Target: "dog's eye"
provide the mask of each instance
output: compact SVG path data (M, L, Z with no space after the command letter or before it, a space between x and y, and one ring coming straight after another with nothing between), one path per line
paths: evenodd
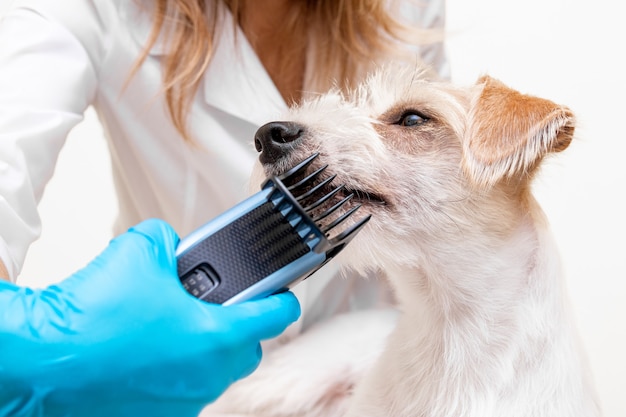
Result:
M399 120L397 124L403 126L410 127L420 125L428 121L428 118L414 111L410 111L403 114Z

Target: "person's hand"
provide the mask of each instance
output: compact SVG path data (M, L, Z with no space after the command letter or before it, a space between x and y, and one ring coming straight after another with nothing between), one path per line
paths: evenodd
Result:
M0 281L0 416L8 416L165 416L196 416L204 405L214 400L233 382L251 373L257 366L261 357L260 340L277 336L300 315L299 305L292 293L284 293L259 300L226 307L207 303L195 299L184 290L177 277L175 249L179 238L165 222L150 219L112 241L107 249L86 267L61 283L42 290L31 290Z

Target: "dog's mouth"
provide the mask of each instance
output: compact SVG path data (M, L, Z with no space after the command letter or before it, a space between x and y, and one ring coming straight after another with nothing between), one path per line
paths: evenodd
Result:
M317 175L315 180L298 189L294 189L294 195L304 210L328 236L337 235L349 229L374 212L373 207L384 207L387 203L382 197L375 193L359 189L354 189L340 183L334 175L321 176ZM317 171L313 170L304 174L306 178Z
M378 206L385 206L389 205L388 200L379 194L374 192L362 190L347 190L355 195L355 197L358 201L367 202L367 204Z
M350 198L356 203L382 207L388 205L387 200L380 195L374 192L361 189L355 189L346 187L348 186L344 186L338 193L341 198Z
M354 178L347 181L330 171L333 169L316 162L312 163L297 175L290 178L290 183L285 185L293 187L292 191L303 208L313 210L318 205L325 208L336 205L341 207L338 211L342 213L353 209L357 206L371 209L367 212L389 206L388 200L381 194L368 189L354 187ZM272 167L266 166L270 171Z
M371 190L353 186L356 178L348 178L342 173L333 173L328 165L324 165L318 160L319 154L315 153L295 165L288 165L288 158L272 163L264 163L263 167L267 177L276 176L288 190L305 212L327 236L347 236L362 226L373 215L382 208L388 208L389 204L387 199L382 195ZM284 170L285 165L290 168Z

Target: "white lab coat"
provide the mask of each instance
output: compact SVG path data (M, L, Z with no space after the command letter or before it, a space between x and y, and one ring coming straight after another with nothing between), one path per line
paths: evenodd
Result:
M145 44L151 29L149 14L141 12L135 0L16 0L14 8L7 12L0 24L0 255L14 280L21 268L28 246L39 236L40 226L37 205L54 170L56 159L69 131L82 120L84 111L90 106L94 107L103 126L111 154L115 186L119 202L119 215L114 232L119 233L144 219L154 217L165 219L183 236L247 196L247 183L256 155L252 139L259 126L278 117L287 108L284 101L242 33L235 39L231 20L226 18L214 55L192 104L189 125L195 144L183 141L170 120L161 91L161 61L164 49L159 41L151 51L146 61L124 89L130 70ZM374 303L379 296L375 281L354 283L330 278L335 275L331 267L325 267L325 277L308 280L296 290L303 307L303 316L318 317L345 308ZM442 24L444 0L436 0L415 14L417 24L427 27ZM443 48L431 48L421 54L435 66L445 72ZM321 291L325 301L312 312Z

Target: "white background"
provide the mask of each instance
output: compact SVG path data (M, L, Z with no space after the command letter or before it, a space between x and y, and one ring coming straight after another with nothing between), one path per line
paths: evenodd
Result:
M566 151L548 160L535 184L536 193L548 216L561 249L568 276L568 286L583 339L588 351L606 417L626 417L626 230L625 175L626 134L621 122L626 120L626 45L626 16L619 1L545 0L512 1L508 0L449 0L448 5L449 50L454 81L465 84L473 83L481 74L490 74L522 92L540 96L567 105L578 115L577 138ZM101 129L93 112L89 110L84 121L73 130L59 159L58 167L40 205L44 227L41 239L33 245L19 282L25 285L39 286L62 279L96 255L108 242L116 207L110 176L109 160ZM9 0L0 0L0 14L6 7Z

